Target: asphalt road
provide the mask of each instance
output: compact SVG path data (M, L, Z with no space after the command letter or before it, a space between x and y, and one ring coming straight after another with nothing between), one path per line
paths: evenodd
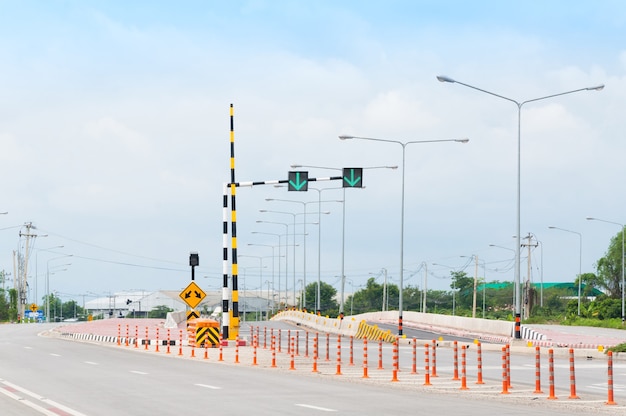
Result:
M589 410L571 409L565 402L555 403L542 397L537 399L501 397L497 394L474 394L451 389L428 390L415 385L389 383L388 379L377 383L361 383L358 378L338 377L326 373L312 374L309 370L293 371L238 364L216 362L214 354L210 360L190 359L138 349L71 341L36 335L48 325L0 325L0 407L2 415L30 416L35 415L166 415L193 414L315 415L330 413L349 415L379 415L411 413L430 414L448 414L461 411L464 416L493 415L556 415L589 414ZM610 409L595 406L596 412L607 414L626 414L626 408L621 406Z

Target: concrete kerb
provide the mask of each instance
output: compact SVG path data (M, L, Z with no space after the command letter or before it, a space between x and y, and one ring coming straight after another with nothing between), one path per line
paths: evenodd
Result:
M497 321L460 317L450 317L432 314L425 314L408 311L406 316L404 326L418 329L435 331L450 335L472 338L481 342L483 350L499 351L503 345L510 344L512 352L523 354L535 354L535 346L539 346L541 355L547 355L549 348L553 350L555 356L561 357L568 356L569 348L573 348L575 357L590 359L607 359L606 350L600 350L598 345L589 345L585 347L556 344L537 340L517 340L512 337L515 323L503 321ZM397 312L382 312L368 313L355 316L348 316L343 319L323 317L300 311L286 311L275 316L272 320L284 321L316 331L353 337L358 329L358 323L362 321L388 323L397 323ZM441 322L451 325L453 321L460 325L466 325L463 330L447 326L435 324ZM626 353L613 353L613 360L626 361ZM397 340L402 345L410 345L413 339L404 337ZM437 340L439 346L452 347L452 341ZM418 339L418 345L433 341L426 339ZM477 327L485 327L485 332L476 331ZM425 319L426 323L419 323L418 319Z

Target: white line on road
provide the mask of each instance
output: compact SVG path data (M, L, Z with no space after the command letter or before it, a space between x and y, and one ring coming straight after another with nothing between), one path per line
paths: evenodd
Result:
M304 404L296 404L296 406L308 408L316 410L324 411L329 412L335 412L338 410L334 409L324 408L322 407Z
M99 365L98 363L90 361L85 361L86 364L95 365Z
M69 415L78 416L85 416L84 414L70 408L61 404L30 391L22 387L9 382L5 380L1 380L3 384L12 390L20 392L37 400L44 403L49 407L53 407L52 412L47 409L37 405L16 395L13 392L13 396L22 403L46 415L55 415L62 414L58 411L61 411ZM2 392L6 394L3 390Z
M142 375L146 375L149 373L140 371L132 370L130 372L135 374Z
M211 389L218 390L216 389L221 389L221 387L208 385L204 384L194 384L197 386Z
M61 355L60 354L50 353L51 356L60 357Z

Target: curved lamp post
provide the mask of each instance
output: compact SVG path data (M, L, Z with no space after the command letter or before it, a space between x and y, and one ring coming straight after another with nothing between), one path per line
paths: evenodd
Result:
M579 263L578 286L578 309L577 313L579 317L581 314L581 296L582 266L582 234L578 232L554 226L549 226L548 229L554 229L563 231L568 233L577 234L579 238Z
M49 323L50 321L50 310L49 306L50 299L49 282L50 268L49 266L50 262L55 260L74 256L71 254L67 255L65 255L52 258L48 260L47 261L46 266L47 264L46 279L46 322Z
M342 243L341 266L341 285L340 306L339 310L340 316L343 316L344 308L345 273L345 229L346 207L346 187L320 188L309 188L317 191L318 195L319 211L321 211L321 198L322 191L331 190L343 189L343 200L334 202L340 202L343 204L342 209ZM320 299L321 275L321 219L319 219L320 225L318 237L318 271L317 294L317 313L321 314L319 299ZM310 165L292 164L290 168L310 168L342 171L342 168ZM365 167L362 169L397 169L397 166L372 166L370 167ZM358 189L363 189L363 187Z
M521 111L523 106L528 103L583 91L599 91L603 89L604 85L582 88L559 93L522 101L518 101L511 98L458 81L449 77L440 75L436 78L441 82L454 83L494 96L513 103L517 106L518 110L517 115L518 115L517 154L517 179L516 228L515 265L514 276L515 284L515 318L516 322L515 329L515 339L521 339L521 330L520 326L521 318L520 273L520 269L521 243L520 238L521 232L520 228L521 216Z
M401 193L401 213L400 220L401 224L400 235L400 259L399 282L399 304L398 327L398 335L402 337L403 331L402 327L403 305L403 284L404 262L404 222L405 200L405 161L406 147L411 144L435 143L440 142L454 142L467 143L470 139L446 139L436 140L402 141L365 137L342 135L338 137L342 140L355 139L399 144L402 148L402 170Z

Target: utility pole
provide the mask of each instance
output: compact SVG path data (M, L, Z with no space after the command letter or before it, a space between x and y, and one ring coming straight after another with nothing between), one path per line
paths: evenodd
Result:
M20 232L19 237L25 237L25 247L24 256L20 256L18 252L18 267L20 272L18 276L18 281L17 285L18 291L18 312L21 318L22 322L24 322L25 311L26 303L27 303L28 287L27 279L28 273L29 249L30 237L35 238L39 235L30 232L37 229L31 222L25 223L26 232Z
M388 269L384 268L382 270L384 273L383 295L382 307L382 311L386 311L387 309L387 304L386 306L387 300L387 270Z
M537 247L539 243L532 243L532 235L533 234L529 233L524 239L529 241L526 243L522 243L521 247L528 247L527 268L527 278L524 285L524 319L528 319L530 314L530 310L533 303L531 299L530 281L531 279L531 248Z

